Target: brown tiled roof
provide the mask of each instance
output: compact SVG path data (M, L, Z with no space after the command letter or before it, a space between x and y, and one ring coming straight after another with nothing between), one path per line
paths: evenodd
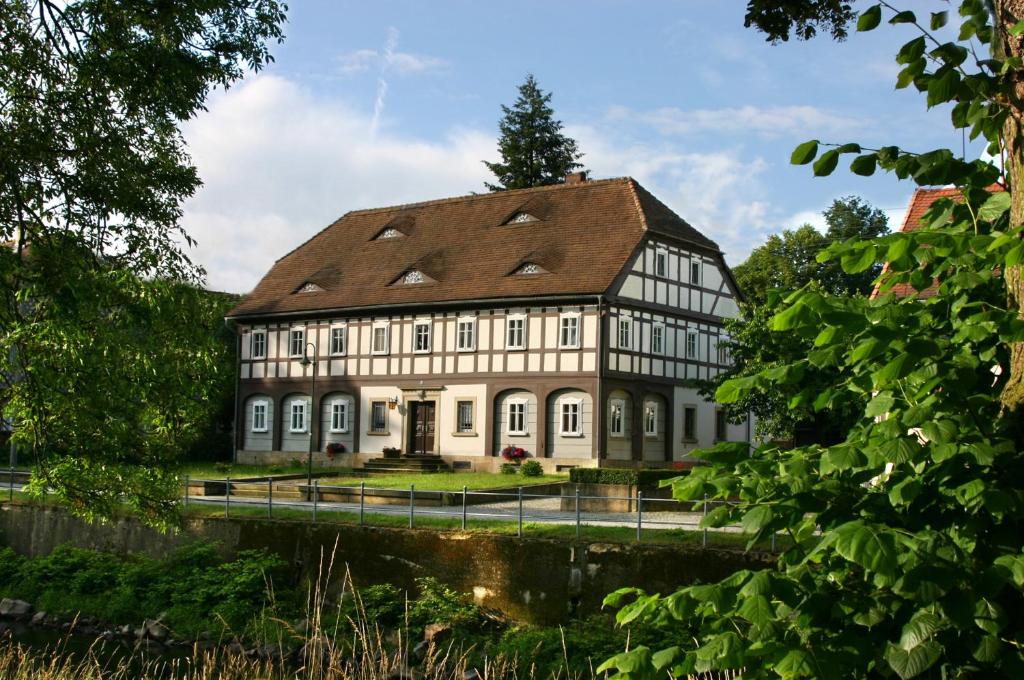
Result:
M902 233L922 229L922 220L925 214L937 200L944 198L949 198L958 201L962 200L962 195L959 189L952 187L945 188L919 188L914 191L900 229ZM914 289L909 283L900 283L895 285L888 291L899 297L916 297L920 299L926 299L934 296L937 292L938 286L937 282L933 282L929 287L919 292ZM993 184L986 189L992 193L1004 190L999 184ZM876 285L870 296L874 299L879 293L880 283ZM883 268L880 278L884 277L888 272L888 263Z
M253 291L228 315L234 317L322 310L489 299L599 294L607 291L648 230L689 242L706 252L719 253L718 245L697 231L629 177L475 195L348 213L275 263ZM430 278L423 284L396 283L404 272L415 269ZM546 273L531 275L510 275L526 261L540 265ZM537 221L505 225L518 212L530 213ZM373 240L390 225L404 234L395 238ZM295 292L310 282L323 291Z

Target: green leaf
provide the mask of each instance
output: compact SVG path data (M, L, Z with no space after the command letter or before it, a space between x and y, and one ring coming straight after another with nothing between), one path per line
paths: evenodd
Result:
M927 104L929 108L949 101L953 98L960 83L960 75L955 69L950 68L940 75L937 74L929 79L927 89Z
M793 649L788 651L772 668L781 678L796 678L813 677L817 674L810 655L805 651L797 649Z
M916 23L916 16L913 11L906 10L899 12L890 19L888 23L895 25L905 23Z
M978 218L984 221L994 221L1000 217L1010 209L1011 203L1011 192L1001 191L991 195L985 202L978 211Z
M895 400L891 392L886 391L880 393L869 402L864 414L869 417L875 417L883 415L889 412L895 402Z
M877 164L877 155L873 153L858 156L851 162L850 167L851 171L860 176L870 176L874 174Z
M756 627L761 628L769 624L774 618L774 610L767 598L763 595L759 594L746 598L737 613Z
M769 524L773 517L773 512L769 506L762 505L755 507L747 512L742 519L742 528L745 533L753 534L759 532Z
M882 16L881 9L881 5L874 5L863 12L859 17L857 23L857 30L863 32L875 29L880 23Z
M816 157L819 143L818 140L811 140L801 144L794 149L791 156L791 164L796 165L804 165L810 162Z
M1011 36L1018 37L1024 34L1024 21L1019 21L1007 30Z
M919 675L936 663L941 654L941 648L936 642L928 642L909 651L890 643L887 648L885 658L894 672L904 680L915 677Z
M887 575L893 573L897 563L895 541L892 535L880 529L866 525L863 521L857 520L840 526L834 531L836 538L835 549L842 557L855 563L867 570Z
M930 18L930 30L937 30L945 26L948 21L948 11L932 12Z
M874 243L869 243L864 246L845 254L841 258L841 266L844 272L851 274L855 274L867 270L875 263L877 251Z
M718 403L725 404L734 403L747 394L755 385L755 377L745 377L727 380L718 387L715 393L715 399Z
M908 651L930 640L936 632L942 628L942 621L937 615L926 611L918 611L902 629L899 646Z
M866 461L863 455L852 446L843 444L831 447L822 456L821 470L823 474L827 474L834 470L842 471L863 465Z
M778 313L771 319L770 326L771 330L780 331L789 330L803 326L813 322L815 315L806 305L799 302Z
M813 171L814 175L820 177L829 175L834 171L837 166L839 158L839 151L832 149L823 154L813 165Z

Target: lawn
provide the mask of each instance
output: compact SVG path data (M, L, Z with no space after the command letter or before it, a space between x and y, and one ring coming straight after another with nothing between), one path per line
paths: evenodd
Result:
M524 477L516 475L473 472L451 473L441 472L437 473L393 473L364 476L340 476L319 479L320 486L358 486L365 481L367 488L408 489L413 484L417 490L432 491L461 491L464 486L471 490L479 490L567 482L569 475L545 475L534 477Z
M237 478L252 477L264 477L272 475L293 474L304 474L308 471L305 462L277 465L251 465L220 463L189 463L183 466L179 472L182 476L187 475L193 479L223 479L228 476ZM340 474L347 474L351 472L351 468L339 467L326 467L313 464L313 473L322 473L328 470Z

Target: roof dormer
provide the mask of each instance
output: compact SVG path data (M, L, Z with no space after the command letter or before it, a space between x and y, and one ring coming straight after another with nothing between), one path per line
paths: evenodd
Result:
M293 292L296 293L312 293L323 292L324 288L315 283L311 281L306 281Z
M523 224L539 221L539 219L528 212L520 211L512 215L504 224L508 225Z
M513 271L511 275L520 276L525 276L549 273L545 269L535 262L524 262Z
M391 285L415 285L433 282L435 280L428 276L418 269L413 268L405 271L394 280Z

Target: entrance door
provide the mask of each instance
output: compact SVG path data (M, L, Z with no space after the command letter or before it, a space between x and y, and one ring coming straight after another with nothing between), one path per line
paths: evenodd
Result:
M434 453L435 433L435 402L431 401L412 402L412 421L410 430L411 442L409 449L410 453L421 455Z

